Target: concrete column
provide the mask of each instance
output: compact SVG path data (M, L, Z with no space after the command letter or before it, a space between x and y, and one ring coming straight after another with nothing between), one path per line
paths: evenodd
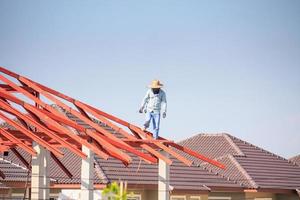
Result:
M49 199L50 183L49 173L50 157L50 152L43 147L39 145L35 142L33 142L33 147L36 152L37 152L37 156L33 156L32 158L31 185L31 199L34 200L47 200Z
M81 195L81 200L93 200L93 187L94 169L94 154L90 149L85 146L82 146L82 152L83 152L87 155L87 159L82 159L81 170L81 192L80 197Z
M158 200L169 200L169 185L170 177L169 173L170 173L169 165L165 162L163 160L159 159L158 172ZM162 152L162 156L163 155L167 157L168 157L168 154L166 152Z

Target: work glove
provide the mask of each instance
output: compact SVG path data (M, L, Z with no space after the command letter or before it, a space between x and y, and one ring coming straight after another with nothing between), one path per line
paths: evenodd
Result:
M143 108L140 108L139 111L139 113L143 113Z
M163 112L163 118L166 118L166 112Z

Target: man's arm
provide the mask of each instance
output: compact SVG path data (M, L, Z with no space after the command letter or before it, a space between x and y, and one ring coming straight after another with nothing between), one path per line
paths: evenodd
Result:
M163 118L167 117L166 116L167 108L167 101L165 92L163 92L162 95L161 110L163 114Z
M149 100L149 90L148 90L142 101L139 111L141 113L142 113L147 104Z

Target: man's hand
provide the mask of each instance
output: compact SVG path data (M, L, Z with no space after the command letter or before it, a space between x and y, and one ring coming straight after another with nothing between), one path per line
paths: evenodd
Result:
M143 113L143 108L140 108L139 111L139 113Z
M166 112L163 112L163 118L166 118Z

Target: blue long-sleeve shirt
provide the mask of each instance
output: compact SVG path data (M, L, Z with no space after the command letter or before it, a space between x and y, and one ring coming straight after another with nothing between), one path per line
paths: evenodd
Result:
M148 112L160 113L161 112L163 113L167 111L167 104L166 95L165 93L161 88L158 94L154 94L152 90L150 89L149 89L146 94L142 101L141 106L142 109L147 111Z

